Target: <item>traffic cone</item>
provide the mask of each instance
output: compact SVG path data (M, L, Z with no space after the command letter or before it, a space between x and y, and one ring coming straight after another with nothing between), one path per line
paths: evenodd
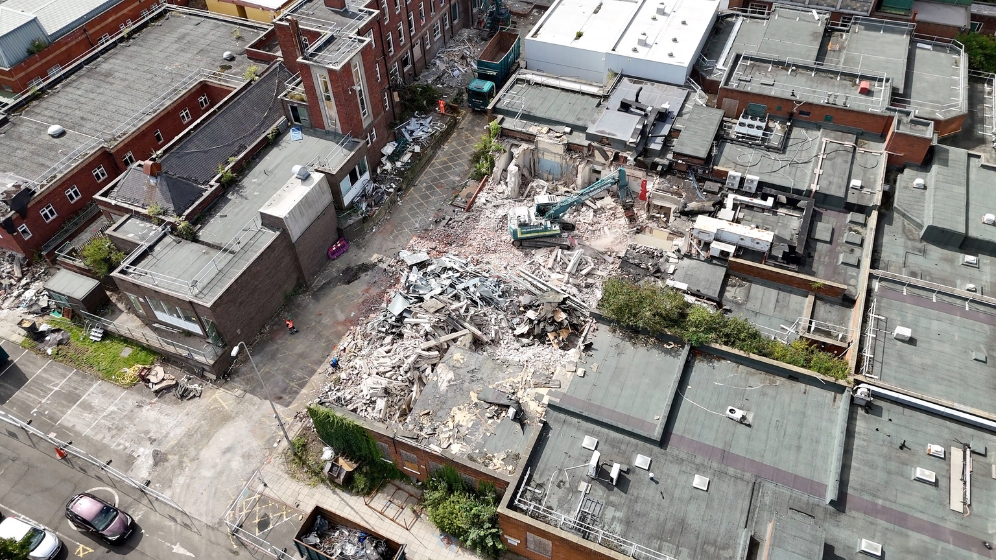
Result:
M59 459L64 459L67 457L67 453L61 448L57 447L56 446L55 451Z

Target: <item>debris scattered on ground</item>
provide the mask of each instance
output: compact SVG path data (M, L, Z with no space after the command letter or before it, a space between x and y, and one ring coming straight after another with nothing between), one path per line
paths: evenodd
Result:
M373 536L365 532L332 523L319 515L316 520L312 531L301 538L302 542L318 550L331 558L346 560L387 560L393 555L384 540Z
M189 375L186 375L180 380L174 388L174 395L180 400L188 400L200 397L202 393L203 388L201 384L193 382L193 378Z
M421 73L418 79L418 83L429 84L442 87L463 88L475 75L477 58L487 43L486 37L482 36L479 31L471 29L463 29L441 49L437 53L431 64Z
M165 372L164 368L160 365L156 365L150 369L145 367L137 376L155 393L175 387L178 383L176 377L169 373Z
M446 128L446 124L434 115L425 115L417 113L406 122L395 128L397 140L388 143L380 150L385 157L379 168L382 174L397 174L407 169L418 160L419 154L431 143L434 136Z

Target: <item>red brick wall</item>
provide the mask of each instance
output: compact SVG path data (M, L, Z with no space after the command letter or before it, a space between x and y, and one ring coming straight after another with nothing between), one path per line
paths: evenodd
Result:
M503 543L514 553L532 560L622 560L626 558L596 544L582 539L576 536L534 520L516 511L500 508L498 512L500 526L503 533ZM537 552L530 551L527 547L527 532L551 542L551 556L546 556Z
M796 112L795 118L801 121L824 123L826 115L831 115L833 124L857 128L876 134L886 135L891 127L892 115L871 113L844 108L820 105L806 102ZM769 113L775 115L787 118L793 110L794 104L791 100L760 94L742 91L722 86L719 91L719 96L716 103L717 107L723 107L723 99L736 99L739 103L737 114L744 109L748 103L757 103L766 105ZM810 116L806 117L800 116L799 111L810 111Z
M128 20L136 23L141 17L141 11L149 9L156 0L123 0L80 27L60 38L39 53L28 58L10 69L0 69L0 86L9 85L16 93L28 89L28 82L37 77L44 79L48 74L48 70L57 65L65 66L98 44L101 36L105 34L115 35L120 29L120 25Z
M847 286L833 282L761 264L734 258L728 260L728 268L730 272L738 273L815 293L832 298L840 298L846 290Z
M942 138L959 132L962 128L967 117L967 114L963 114L956 117L944 120L933 120L935 133Z
M932 138L916 136L894 131L893 129L890 133L886 141L885 149L888 153L888 165L893 166L903 166L910 163L918 165L922 164L925 157L932 143Z

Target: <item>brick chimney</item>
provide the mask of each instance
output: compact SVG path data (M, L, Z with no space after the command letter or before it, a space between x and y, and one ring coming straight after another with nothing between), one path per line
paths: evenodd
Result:
M147 160L142 162L142 172L151 177L157 177L161 172L162 168L162 164L151 160Z
M324 0L325 5L331 9L340 10L346 10L346 0Z
M301 37L299 22L294 17L289 17L284 20L275 22L274 25L283 60L286 67L295 74L299 72L299 65L297 61L303 57L303 51L300 37Z

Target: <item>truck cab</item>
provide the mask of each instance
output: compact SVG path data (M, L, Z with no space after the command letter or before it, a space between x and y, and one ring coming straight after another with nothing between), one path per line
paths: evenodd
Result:
M475 78L467 87L467 101L469 106L473 109L482 111L486 110L491 101L495 97L496 91L496 85L492 82Z

